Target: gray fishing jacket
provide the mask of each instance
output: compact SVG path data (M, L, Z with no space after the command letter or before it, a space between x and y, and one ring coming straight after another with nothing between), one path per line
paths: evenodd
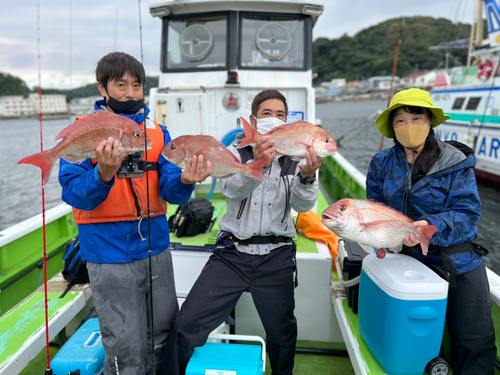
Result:
M313 209L318 197L319 185L317 180L308 186L299 182L297 162L293 162L289 157L281 156L275 158L269 166L263 172L267 179L266 183L245 174L238 174L229 178L218 180L218 185L222 193L227 198L227 211L220 220L219 225L221 230L233 233L238 239L247 239L253 236L279 236L294 237L296 233L294 223L290 213L292 209L298 212L305 212ZM236 248L241 252L263 255L285 244L245 245L236 244ZM233 145L227 148L241 161L242 159L239 152ZM247 163L255 161L251 159Z

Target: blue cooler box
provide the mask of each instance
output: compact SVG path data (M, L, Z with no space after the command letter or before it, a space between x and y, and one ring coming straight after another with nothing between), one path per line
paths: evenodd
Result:
M232 335L222 334L210 334L209 341L216 339L254 341L258 341L262 345L232 344L208 342L202 347L196 348L190 360L186 369L186 375L260 375L264 374L265 366L265 343L263 339L257 336Z
M442 279L426 266L412 257L400 254L387 254L384 259L378 259L373 253L364 258L361 273L359 297L359 327L362 338L384 371L391 375L422 375L427 364L439 354L443 334L447 301L448 283Z
M51 362L51 367L53 370L54 375L65 375L73 371L80 370L82 375L93 375L102 374L104 366L104 350L101 338L101 334L97 318L92 318L85 322L69 339L58 352Z

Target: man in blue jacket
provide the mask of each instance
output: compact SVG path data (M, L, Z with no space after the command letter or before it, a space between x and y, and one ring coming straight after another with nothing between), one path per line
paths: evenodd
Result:
M62 199L72 206L79 231L82 260L86 261L95 305L99 320L106 357L104 372L108 374L134 375L141 374L154 374L157 370L152 368L151 353L149 271L148 251L152 256L154 332L156 358L156 368L159 369L164 346L170 330L172 320L178 312L171 255L169 249L169 231L166 217L167 203L184 204L188 201L196 182L203 181L211 172L210 162L207 162L207 170L202 173L203 157L191 157L184 172L161 156L161 150L171 139L168 131L147 117L149 110L144 104L143 89L146 77L142 64L133 57L122 52L114 52L102 57L96 68L97 85L104 99L96 102L95 109L108 111L130 118L145 128L153 143L147 154L148 163L142 163L146 156L129 155L125 152L119 153L119 141L110 138L101 142L97 148L97 159L74 164L64 160L60 161L59 181L62 187ZM138 169L148 168L140 178L128 178L121 167L132 163Z

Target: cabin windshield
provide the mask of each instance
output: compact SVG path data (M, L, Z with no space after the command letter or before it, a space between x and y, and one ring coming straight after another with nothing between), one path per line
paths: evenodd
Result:
M166 60L167 70L172 70L196 68L222 68L226 67L227 33L227 15L216 15L208 17L187 17L176 19L170 19L168 23L168 44Z
M310 16L278 13L266 13L229 11L199 14L172 15L163 19L162 72L186 72L240 69L267 70L287 70L304 71L310 69L312 64L312 21Z
M240 21L241 25L240 58L241 67L246 68L304 68L304 19L292 16L279 16L252 14L242 14Z

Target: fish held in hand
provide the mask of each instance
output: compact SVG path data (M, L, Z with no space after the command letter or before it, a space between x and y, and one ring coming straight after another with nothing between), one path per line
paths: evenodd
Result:
M267 180L261 170L273 160L268 158L245 164L241 163L236 156L221 143L211 136L205 135L184 135L176 138L167 144L162 151L162 155L170 162L184 169L188 159L195 155L198 156L202 154L204 161L210 161L212 166L212 171L211 176L222 179L230 177L236 174L247 174L264 182ZM206 163L203 170L206 171Z
M49 150L34 154L18 161L18 164L32 164L41 168L43 181L46 185L48 181L54 164L59 157L74 163L81 162L89 158L97 158L96 148L101 142L106 140L110 137L119 141L119 150L120 154L127 149L129 153L141 152L145 150L145 132L143 128L131 119L105 111L97 111L78 120L61 131L55 139L56 140L62 139L55 147ZM152 141L147 137L147 147L150 148Z
M281 155L288 155L297 160L305 158L305 153L314 150L315 154L320 157L330 156L336 154L337 148L332 136L322 128L304 121L300 121L275 127L265 134L261 134L249 123L244 118L240 117L244 127L245 137L241 143L236 148L242 148L255 143L266 136L276 141L273 146L276 150L276 154Z
M419 240L424 256L428 251L429 243L433 235L438 229L434 225L418 226L413 226L413 220L399 212L381 203L370 200L350 199L342 199L332 205L323 212L322 217L322 221L326 226L343 239L359 243L365 250L375 253L376 249L386 248L393 252L397 253L402 249L404 237L411 234Z

